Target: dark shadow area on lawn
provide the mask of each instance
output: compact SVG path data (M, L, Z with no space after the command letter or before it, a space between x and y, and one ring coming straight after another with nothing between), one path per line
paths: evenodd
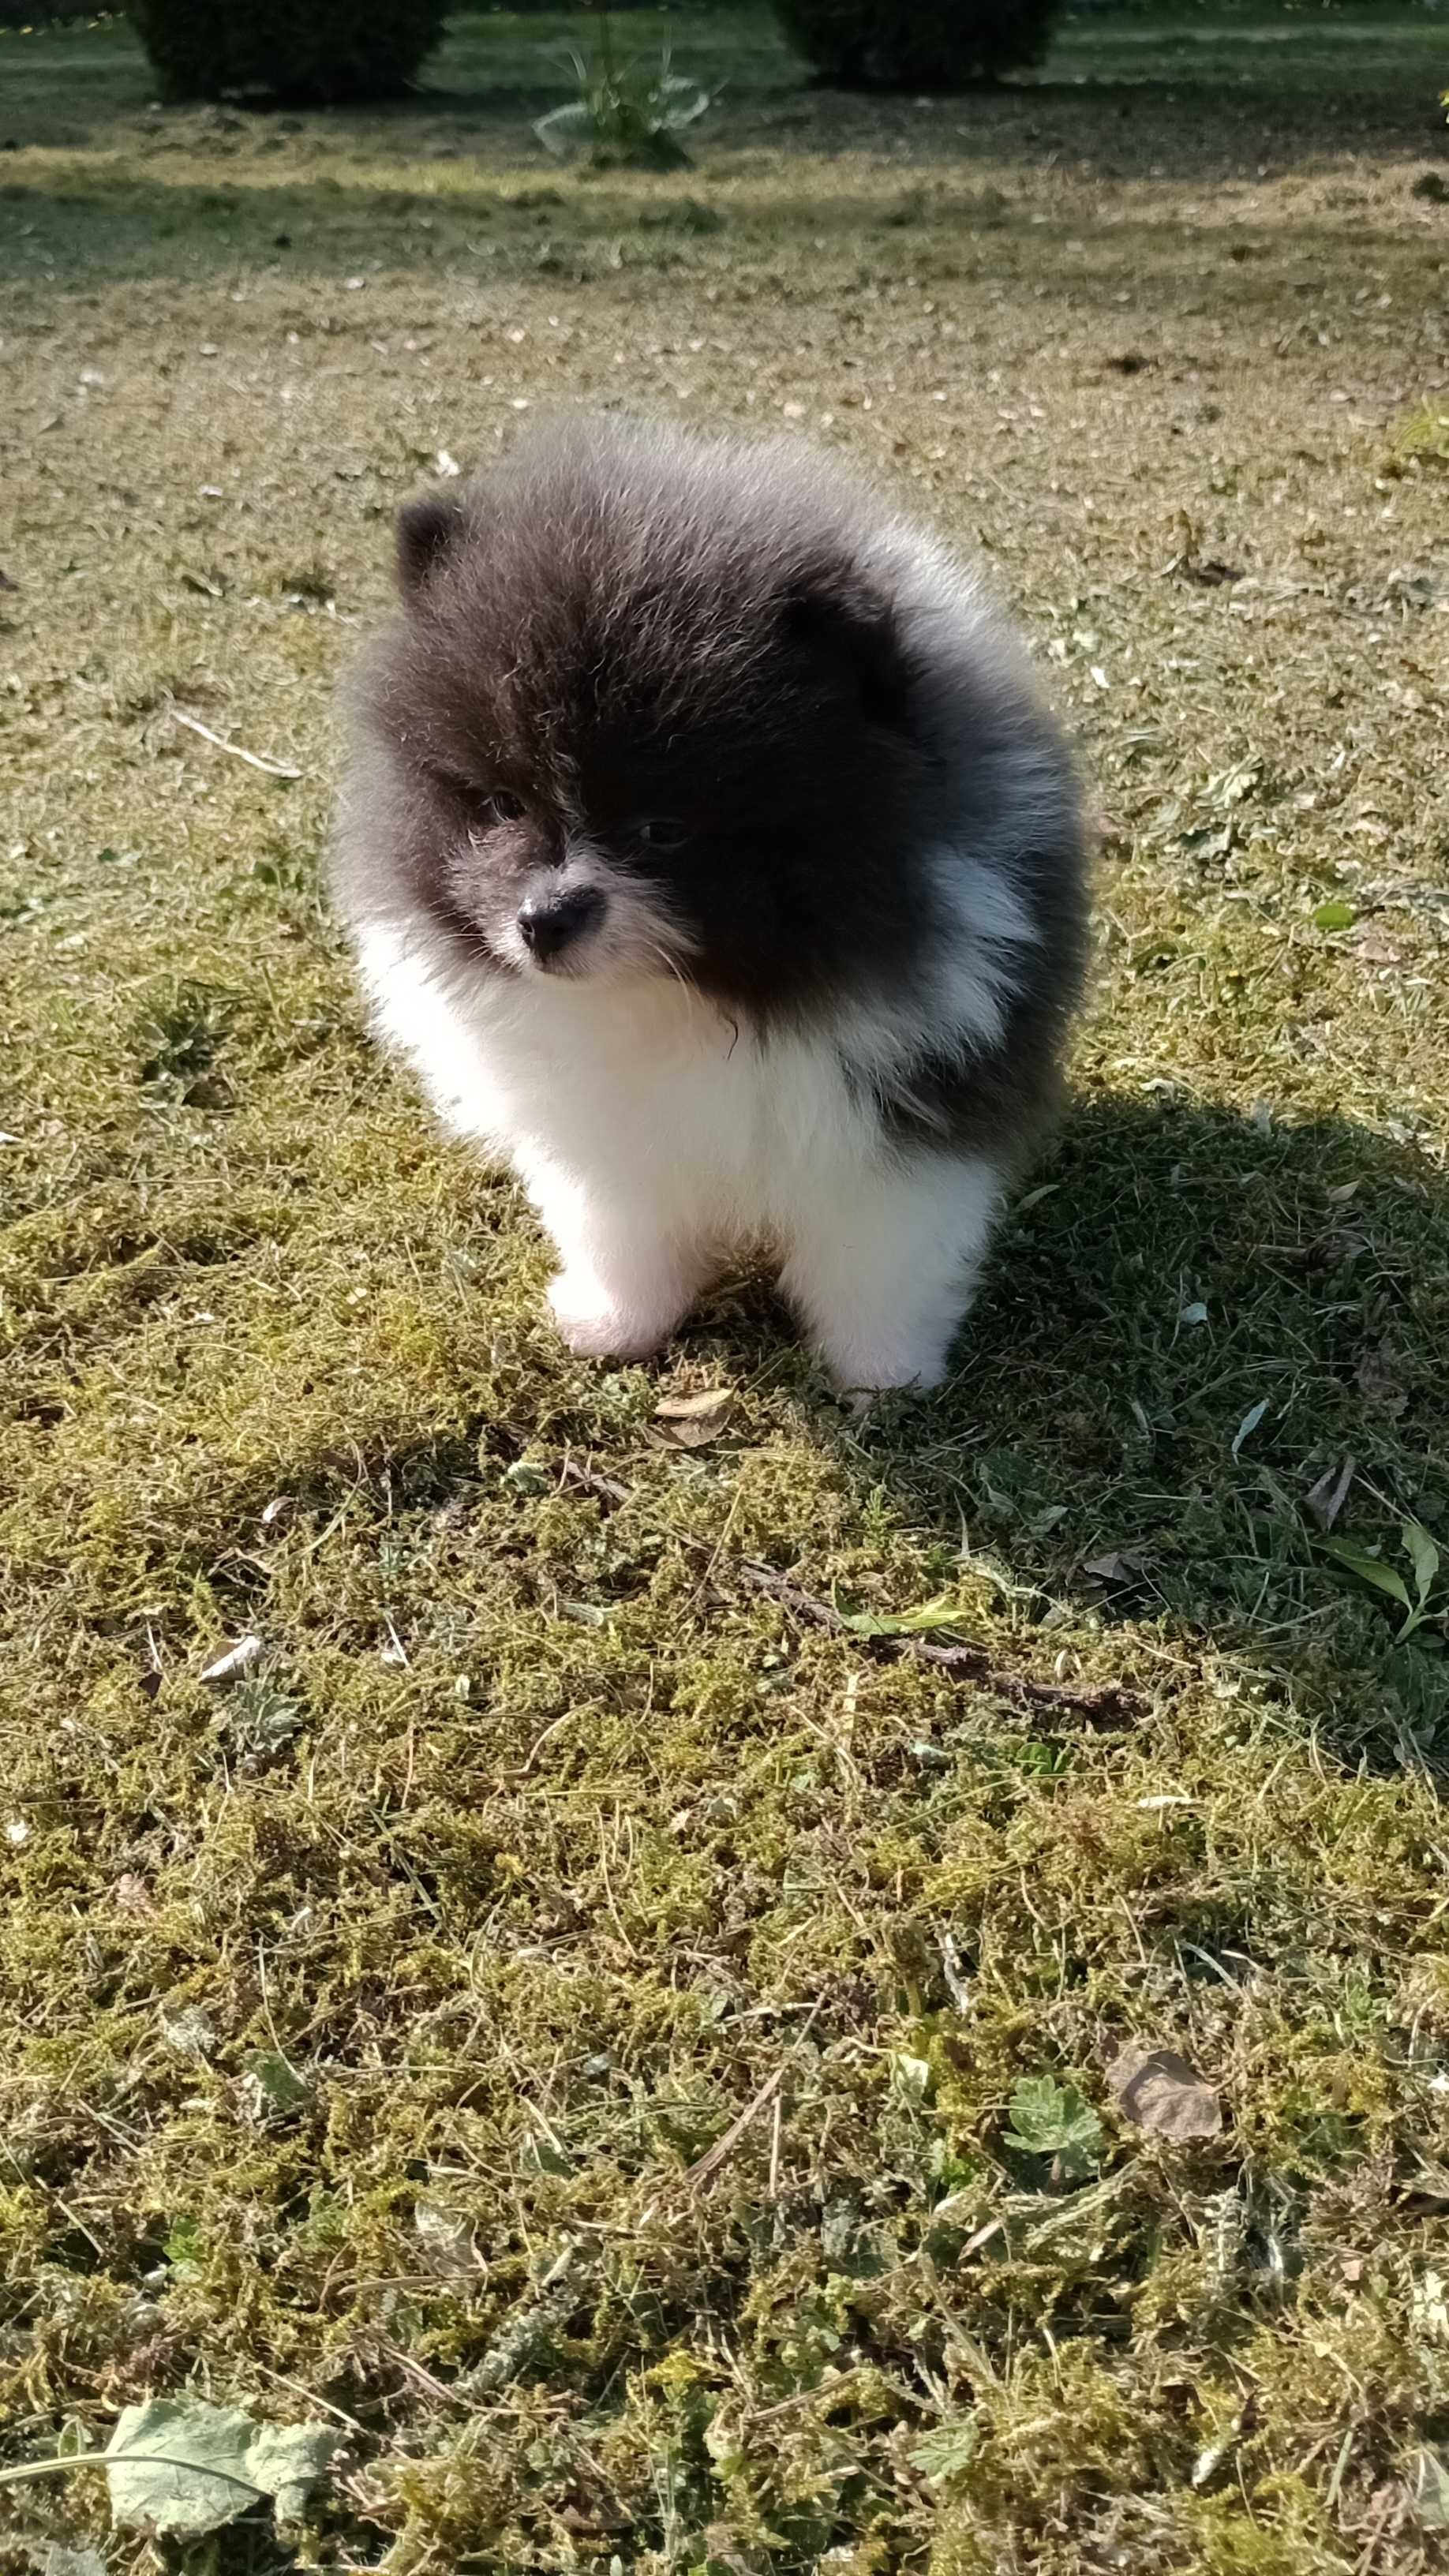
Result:
M803 153L906 142L921 160L999 160L1004 154L1051 168L1089 166L1095 175L1127 181L1238 182L1295 170L1306 174L1421 149L1437 158L1447 151L1433 74L1397 79L1346 97L1299 92L1289 81L1258 86L1219 85L1188 75L1172 83L1108 80L1042 81L934 101L928 115L889 102L818 90L802 93L817 113L791 142Z
M1419 1520L1442 1542L1449 1592L1449 1496L1442 1354L1449 1345L1449 1189L1415 1148L1343 1120L1260 1124L1217 1104L1103 1095L1082 1102L1000 1242L949 1388L919 1405L886 1404L875 1421L845 1427L822 1407L821 1428L861 1493L882 1486L902 1519L944 1542L942 1591L964 1541L1020 1585L1049 1670L1053 1603L1088 1606L1105 1622L1162 1618L1186 1645L1229 1647L1281 1684L1286 1704L1346 1763L1449 1762L1449 1660L1433 1625L1397 1646L1401 1611L1333 1559L1326 1534L1375 1547L1414 1591L1401 1525ZM775 1301L766 1287L745 1292L749 1346L728 1351L743 1374L759 1369Z
M918 1598L833 1599L789 1549L749 1559L722 1536L701 1579L723 1604L765 1596L796 1636L834 1629L861 1658L966 1650L937 1673L1046 1742L1092 1724L1131 1725L1148 1714L1154 1689L1222 1652L1254 1672L1287 1737L1309 1738L1348 1769L1449 1768L1449 1458L1442 1353L1449 1344L1449 1188L1413 1145L1333 1117L1285 1125L1198 1099L1101 1093L1083 1099L1002 1232L950 1386L925 1400L884 1399L860 1422L827 1397L764 1271L721 1284L659 1365L696 1362L736 1385L794 1384L867 1524L886 1514L926 1543ZM598 1431L587 1404L570 1418L541 1347L533 1393L505 1418L481 1412L438 1439L269 1466L266 1485L326 1514L369 1489L385 1500L379 1525L466 1507L481 1448L496 1463L538 1454L535 1418L545 1419L561 1491L593 1493L603 1513L648 1507L660 1462L646 1450L593 1467ZM1429 1622L1401 1643L1402 1609L1335 1558L1328 1537L1373 1550L1415 1591L1402 1531L1422 1523L1445 1550ZM198 1512L198 1565L241 1622L266 1626L267 1569L204 1535L248 1523L261 1503L235 1494ZM966 1605L961 1628L872 1641L844 1624L858 1610L900 1614L943 1594ZM1100 1633L1121 1630L1121 1653L1077 1688L1083 1617ZM1004 1599L1014 1606L1009 1646L994 1625ZM728 1472L728 1433L706 1472Z
M1155 299L1164 327L1211 309L1296 324L1303 295L1322 296L1333 276L1375 261L1415 272L1436 246L1417 231L1326 221L1202 231L1114 214L1100 227L1078 208L1041 223L1028 193L912 186L904 169L899 199L859 199L837 189L750 204L713 198L698 172L684 172L645 199L620 193L607 173L580 184L523 163L444 194L352 184L324 172L299 184L229 176L224 164L209 186L75 173L59 186L0 163L0 239L23 232L24 260L15 259L11 282L64 293L118 280L158 285L264 272L311 286L346 262L380 260L379 285L404 268L426 276L466 256L481 282L555 267L577 285L595 282L594 255L618 270L730 272L742 257L773 275L798 270L800 295L812 293L803 254L818 237L861 262L861 275L828 288L836 300L895 278L1032 283L1123 328L1119 281L1130 276L1139 319Z
M698 134L698 181L707 185L712 154L763 146L813 159L859 148L898 155L904 167L1016 157L1051 168L1064 160L1106 180L1226 183L1420 152L1435 160L1449 156L1439 97L1443 69L1430 58L1365 62L1361 51L1334 64L1298 58L1291 45L1255 48L1231 77L1194 48L1171 75L1082 53L1058 55L1041 79L933 99L924 111L913 98L839 91L814 82L769 39L766 18L735 44L704 15L674 20L669 38L674 68L721 92L720 104ZM280 126L297 143L414 160L451 143L462 151L509 142L550 168L531 134L532 120L573 93L561 37L517 27L475 30L444 49L414 95L395 104L305 112L298 118L258 105L153 110L155 80L138 49L79 33L68 41L13 40L7 54L8 94L0 108L0 144L53 150L209 148L221 159L276 143ZM638 37L624 33L623 53L640 52Z

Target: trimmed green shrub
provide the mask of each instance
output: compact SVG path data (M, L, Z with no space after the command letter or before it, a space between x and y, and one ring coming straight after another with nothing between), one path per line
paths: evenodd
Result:
M297 104L325 104L387 97L407 91L442 32L449 0L130 0L129 13L167 98L177 100L255 94Z
M28 28L72 22L79 19L94 19L102 14L101 0L0 0L0 28Z
M825 80L843 87L950 91L971 86L1038 63L1044 55L1060 0L773 0L787 37Z

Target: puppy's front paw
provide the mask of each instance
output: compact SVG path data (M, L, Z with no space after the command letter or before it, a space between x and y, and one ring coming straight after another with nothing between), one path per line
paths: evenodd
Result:
M915 1349L884 1346L877 1348L852 1348L848 1353L826 1348L825 1355L835 1386L851 1412L865 1414L879 1397L923 1396L942 1386L948 1373L946 1354L937 1347Z
M560 1333L567 1346L579 1357L636 1360L651 1356L667 1338L678 1318L677 1313L628 1303L610 1296L595 1278L566 1270L555 1280L549 1292L549 1304Z
M843 1387L836 1381L835 1391L842 1410L851 1421L864 1424L874 1416L884 1414L928 1391L914 1383L908 1387Z

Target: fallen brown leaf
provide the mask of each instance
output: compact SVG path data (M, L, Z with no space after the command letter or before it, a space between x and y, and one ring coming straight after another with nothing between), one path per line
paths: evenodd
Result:
M1217 2095L1176 2051L1133 2041L1126 2044L1108 2070L1108 2080L1124 2115L1146 2131L1178 2144L1217 2137L1222 2127L1222 2109Z
M733 1409L734 1399L732 1390L725 1388L664 1397L656 1407L654 1418L662 1436L673 1445L688 1449L702 1448L717 1439L726 1427Z

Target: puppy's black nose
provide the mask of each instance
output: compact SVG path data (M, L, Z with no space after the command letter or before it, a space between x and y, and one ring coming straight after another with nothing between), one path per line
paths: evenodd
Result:
M534 958L541 964L548 964L596 923L603 910L603 898L596 888L578 886L527 899L520 908L517 917L519 930Z

